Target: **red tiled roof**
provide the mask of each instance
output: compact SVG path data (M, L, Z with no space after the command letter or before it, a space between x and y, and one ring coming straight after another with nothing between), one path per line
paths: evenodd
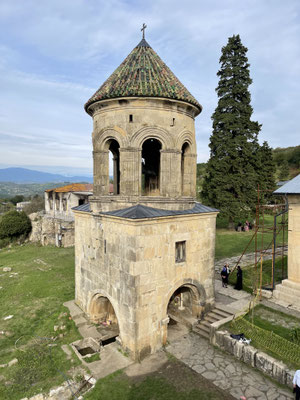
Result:
M50 189L45 190L45 192L54 192L59 193L59 192L63 193L72 192L92 192L93 190L93 184L73 183L62 187L61 187Z

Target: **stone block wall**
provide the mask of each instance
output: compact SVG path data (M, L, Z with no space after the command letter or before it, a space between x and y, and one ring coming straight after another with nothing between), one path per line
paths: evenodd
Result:
M88 314L93 296L101 294L109 299L115 311L119 323L120 335L124 348L130 351L133 358L138 359L160 348L166 340L168 318L167 309L170 298L179 287L186 285L198 291L200 300L197 306L203 311L210 309L214 303L214 287L213 283L214 273L215 225L216 213L189 215L140 220L131 220L89 213L75 212L76 294L76 302ZM186 241L186 261L176 263L175 254L176 242Z
M238 359L250 365L254 368L256 368L265 374L271 377L280 383L288 386L291 388L293 387L292 382L295 371L290 369L283 363L277 360L265 353L258 350L252 346L240 342L230 337L230 334L226 331L215 331L210 341L215 345L223 349Z

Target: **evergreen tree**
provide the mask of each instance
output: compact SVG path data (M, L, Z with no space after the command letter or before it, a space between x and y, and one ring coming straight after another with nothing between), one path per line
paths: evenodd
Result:
M281 164L280 166L279 179L284 181L288 179L289 179L289 165L287 160L285 159L284 159Z
M272 193L276 188L275 179L276 165L273 157L273 153L267 142L264 142L262 146L259 147L258 154L257 170L258 174L258 180L260 192L260 203L264 203L270 199L272 195Z
M222 54L220 60L221 67L217 74L219 78L219 83L216 90L219 99L217 107L212 116L213 124L213 132L210 138L210 158L208 162L206 175L203 186L202 197L206 203L220 209L224 216L229 217L229 221L245 217L255 209L257 198L257 169L259 145L257 137L261 127L258 122L250 121L253 110L250 103L251 97L248 88L252 81L250 77L248 60L246 56L247 48L243 46L239 35L235 35L228 39L228 44L222 48Z

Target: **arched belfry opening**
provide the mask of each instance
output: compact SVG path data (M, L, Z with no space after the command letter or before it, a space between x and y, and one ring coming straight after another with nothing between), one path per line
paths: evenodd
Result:
M109 187L111 187L111 183L113 186L113 190L109 190L110 195L111 194L116 195L120 194L120 153L119 148L120 148L119 144L116 140L112 139L108 142L109 156Z
M141 184L142 190L142 195L149 196L160 196L160 151L162 146L159 140L151 138L146 140L143 144L142 149L142 180Z
M191 155L191 149L189 143L185 142L182 147L181 152L181 188L182 196L189 196L190 194L190 172L189 163L191 162L188 156L190 153Z

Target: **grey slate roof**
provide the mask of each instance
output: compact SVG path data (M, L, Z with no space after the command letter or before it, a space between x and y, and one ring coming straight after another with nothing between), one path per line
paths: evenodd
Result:
M300 194L300 174L296 176L296 177L289 181L285 184L275 191L272 193L276 195L293 194Z
M218 210L214 208L209 207L196 202L194 207L192 209L182 210L168 210L158 209L146 206L140 204L130 207L122 209L106 212L99 213L102 215L107 215L114 216L122 218L131 219L142 219L162 217L180 215L198 214L203 213L218 212ZM74 210L86 212L91 212L89 203L83 205L72 208Z
M89 203L85 203L87 204L83 204L75 207L72 207L72 210L80 211L85 212L91 212L90 205Z
M182 210L168 210L158 209L146 206L140 204L124 209L101 213L101 214L114 216L123 218L132 219L141 219L163 217L168 216L183 215L203 213L217 212L218 210L203 205L199 203L195 203L195 205L192 209Z

